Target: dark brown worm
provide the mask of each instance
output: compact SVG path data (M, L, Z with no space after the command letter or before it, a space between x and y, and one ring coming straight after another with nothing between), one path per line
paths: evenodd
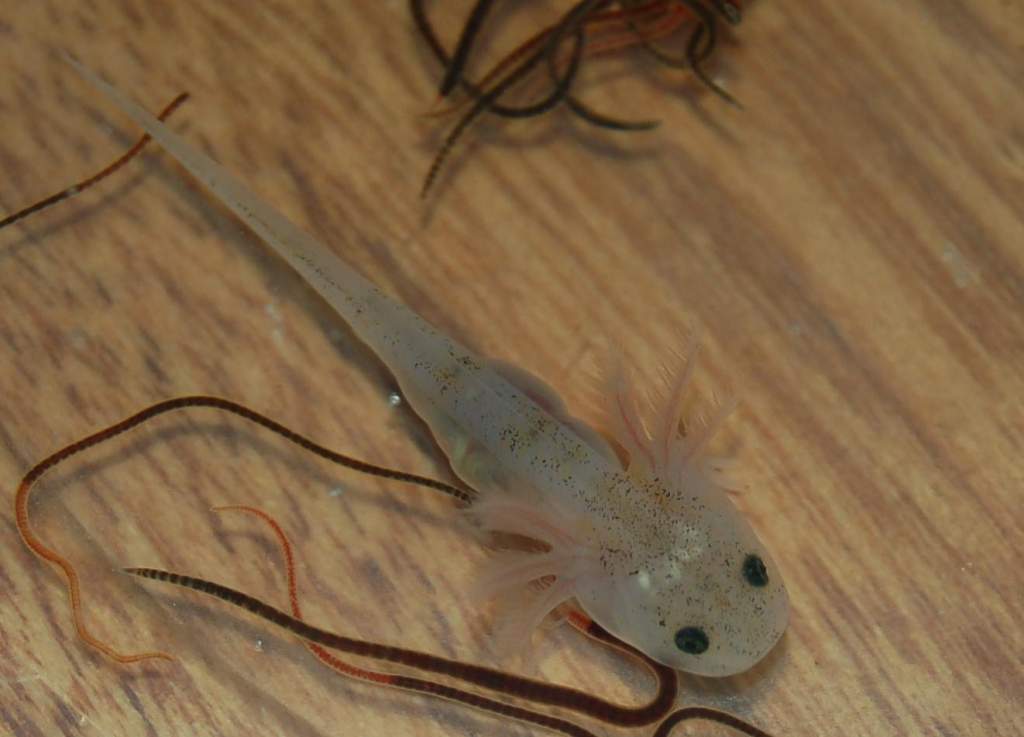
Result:
M667 737L680 722L696 719L700 719L728 726L751 737L772 737L771 734L739 718L727 713L706 707L696 706L679 708L663 720L651 737Z
M322 663L341 675L377 685L397 688L447 699L491 713L542 726L551 730L577 737L593 737L592 733L572 723L466 691L420 678L368 670L343 661L321 646L307 641L305 645ZM299 620L303 619L298 599L296 573L292 548L287 535L277 521L262 509L247 506L215 507L217 512L233 510L242 511L258 517L269 526L277 538L284 560L292 616ZM771 737L766 733L734 716L704 707L685 707L674 712L659 725L656 735L664 737L680 722L690 719L701 718L732 726L754 737ZM593 637L597 629L587 615L575 610L567 616L568 621L575 629ZM608 644L621 644L611 639Z
M677 677L674 670L658 663L625 646L591 621L587 634L603 642L636 655L655 673L659 684L658 692L647 704L637 707L626 707L573 688L547 683L483 666L457 661L418 651L347 637L316 627L281 610L235 589L207 580L156 569L135 567L123 569L129 574L169 583L198 591L243 609L310 642L347 654L397 664L425 672L446 676L487 690L539 704L556 707L590 716L606 723L626 727L636 727L653 723L668 713L677 694Z

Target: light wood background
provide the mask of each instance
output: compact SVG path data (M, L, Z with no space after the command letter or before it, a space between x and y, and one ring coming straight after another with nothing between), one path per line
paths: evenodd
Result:
M109 0L5 4L0 17L0 210L11 211L93 172L138 133L58 60L68 50L155 110L183 89L195 95L172 124L397 297L475 348L544 375L575 404L586 396L585 370L620 345L632 364L653 375L692 324L705 333L701 390L737 394L742 407L719 440L736 455L743 485L739 502L783 567L792 597L793 621L782 643L754 672L724 681L686 679L686 701L722 706L779 735L1016 735L1024 731L1024 411L1024 6L997 0L756 2L719 54L715 73L747 106L734 110L681 74L631 56L589 66L580 94L596 107L665 121L653 134L617 135L590 131L564 115L473 129L427 204L418 199L419 184L447 122L425 119L439 75L401 2L277 1L251 4ZM72 557L82 573L88 617L96 631L123 649L168 648L179 663L121 668L85 648L73 635L62 580L22 548L9 510L0 517L0 732L18 735L514 735L538 733L455 706L344 681L317 665L294 641L206 599L116 574L121 565L156 565L210 577L283 604L280 562L266 530L249 517L210 514L211 503L253 503L275 513L296 540L309 619L346 632L491 664L487 616L465 595L482 554L459 529L446 499L330 469L264 432L205 410L164 418L59 470L41 484L33 510L41 535ZM388 401L392 380L325 305L165 157L153 151L101 187L0 235L0 482L12 498L19 477L39 457L150 402L185 393L212 393L242 401L320 440L369 460L443 477L447 467L419 420ZM645 676L567 633L555 632L518 668L625 700L651 692ZM528 3L486 41L492 54L554 16L566 3ZM432 2L435 21L451 43L469 2ZM728 734L729 730L690 726L686 734Z

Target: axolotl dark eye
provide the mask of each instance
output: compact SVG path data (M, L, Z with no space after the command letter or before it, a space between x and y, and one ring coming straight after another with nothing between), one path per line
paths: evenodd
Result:
M677 631L675 635L675 644L680 651L693 655L698 655L706 651L709 646L709 640L707 635L704 630L698 627L684 627Z
M750 554L745 558L742 568L742 572L745 579L750 585L757 587L763 587L767 585L769 581L767 569L762 559L755 554Z

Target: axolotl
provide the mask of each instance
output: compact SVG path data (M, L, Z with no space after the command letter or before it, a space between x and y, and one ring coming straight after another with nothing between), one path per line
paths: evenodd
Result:
M525 635L560 605L573 600L599 625L656 660L681 671L710 676L729 676L753 667L773 647L787 627L789 604L782 577L768 552L702 459L701 451L716 423L710 423L699 433L687 433L681 423L683 396L693 371L693 351L668 381L659 401L643 412L624 373L613 373L604 393L608 423L600 433L571 416L553 389L530 373L474 354L378 288L263 201L227 171L113 87L73 60L78 72L142 128L312 285L391 370L411 408L425 420L458 476L478 493L468 512L481 530L528 539L537 544L497 555L482 576L482 588L493 593L523 592L515 618L517 632Z

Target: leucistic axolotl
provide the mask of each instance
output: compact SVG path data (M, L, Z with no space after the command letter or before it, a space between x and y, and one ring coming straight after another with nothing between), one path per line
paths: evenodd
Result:
M788 599L780 574L766 549L711 474L700 452L718 423L715 419L691 434L680 431L683 397L694 366L692 349L647 413L642 413L629 382L621 372L613 375L602 394L608 422L599 434L571 416L553 390L530 373L477 356L384 293L153 116L74 61L79 73L129 116L309 282L392 371L411 407L426 421L459 476L479 494L468 512L481 530L540 543L496 555L481 579L481 589L496 594L519 593L512 629L524 637L560 604L573 600L608 631L666 665L695 674L724 677L751 668L774 646L788 623Z

